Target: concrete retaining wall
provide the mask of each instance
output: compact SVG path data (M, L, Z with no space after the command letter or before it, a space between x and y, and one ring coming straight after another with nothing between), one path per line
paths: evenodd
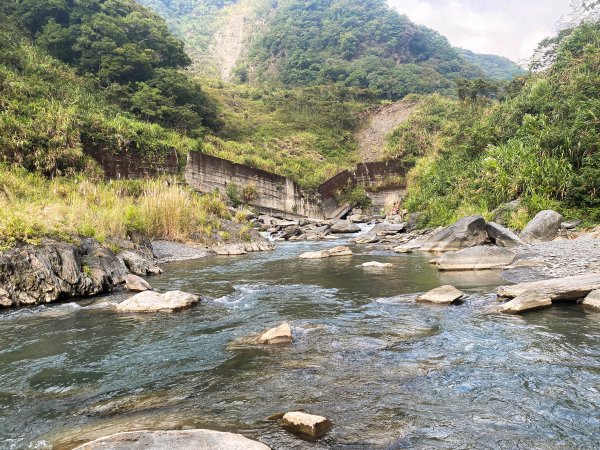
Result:
M179 173L179 166L178 156L175 149L165 155L150 155L144 154L134 151L123 152L115 154L109 149L105 147L97 145L86 145L85 149L85 153L95 159L103 170L107 179L125 179L148 178L168 174L170 175Z
M208 193L212 192L216 189L227 196L227 188L233 184L237 186L240 193L247 186L253 186L256 196L248 203L262 213L281 216L289 218L306 217L318 219L323 218L321 203L317 196L310 196L303 192L296 183L285 177L219 158L197 152L189 152L185 173L186 182L199 192Z

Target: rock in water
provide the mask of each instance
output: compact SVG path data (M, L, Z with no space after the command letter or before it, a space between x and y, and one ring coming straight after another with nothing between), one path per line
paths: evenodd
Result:
M324 417L301 412L287 412L282 419L282 425L286 428L293 432L313 438L317 438L321 437L331 429L333 425L331 421Z
M291 327L287 322L277 327L269 330L264 333L257 339L260 344L268 344L272 345L279 344L288 344L292 342L292 338Z
M372 261L374 262L368 262L361 265L364 268L392 268L396 267L393 264L389 263L384 263L378 262Z
M600 309L600 290L596 290L591 292L586 296L586 297L582 303L583 305L592 307L598 309Z
M83 239L78 245L50 240L46 240L40 245L26 245L4 252L0 252L0 306L7 307L48 303L69 298L90 296L110 292L114 286L124 282L128 270L109 248L103 246L94 239Z
M307 252L300 255L299 258L304 259L320 259L332 257L345 256L349 256L353 255L352 251L349 247L345 246L338 246L330 249L312 252Z
M122 312L177 312L191 307L199 302L199 296L179 291L172 291L162 294L151 291L146 291L135 295L117 305L117 311Z
M518 314L523 312L535 310L551 306L552 305L552 301L550 297L542 292L535 292L531 291L529 292L525 292L517 297L501 306L500 311L504 313L514 314Z
M136 275L128 274L126 277L125 283L128 290L135 292L141 292L149 290L153 290L147 281Z
M495 244L501 247L511 248L516 247L521 245L525 245L525 242L515 233L511 230L493 222L488 222L486 228L488 236L493 240Z
M482 245L487 240L486 223L482 216L469 216L458 221L454 224L440 231L429 238L426 242L422 244L419 250L433 252L443 252L460 250L466 248Z
M498 296L503 297L512 298L517 297L527 292L541 292L548 295L553 300L578 300L587 296L590 292L600 289L600 273L594 273L585 275L575 276L523 283L507 286L500 286L497 291Z
M331 227L331 233L335 234L356 233L361 231L361 228L353 223L347 220L341 220L335 222Z
M237 434L199 429L195 430L151 431L138 431L118 433L95 440L79 446L74 450L103 450L107 449L116 450L132 450L136 449L153 450L175 449L180 450L213 450L217 449L232 450L270 450L267 445L249 439Z
M125 265L132 274L144 276L153 275L158 275L163 272L161 268L157 266L152 258L137 252L127 250L122 252L118 255L123 261Z
M503 268L511 264L517 255L509 249L499 247L479 246L443 254L437 261L438 270L445 271L477 270L498 269Z
M549 241L556 237L561 225L563 219L562 215L552 210L545 210L540 212L529 222L521 233L521 237L525 242L530 243Z
M453 286L449 285L445 285L434 289L416 298L417 301L428 302L440 304L451 304L456 302L463 298L465 294Z

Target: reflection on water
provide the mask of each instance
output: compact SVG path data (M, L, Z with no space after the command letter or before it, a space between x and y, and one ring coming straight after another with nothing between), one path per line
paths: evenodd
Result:
M156 288L200 293L207 298L200 307L174 315L119 315L106 307L127 294L53 306L3 312L0 321L0 448L44 447L48 442L61 449L105 434L132 429L197 427L240 432L278 449L337 448L597 448L600 444L600 316L575 306L563 306L517 318L492 313L494 287L502 282L495 273L440 274L419 255L364 254L368 247L358 247L354 257L312 261L296 259L298 254L340 242L284 244L272 253L171 264L166 274L150 280ZM309 443L296 438L264 419L272 414L300 408L330 417L336 427L321 442ZM463 306L443 307L414 303L415 294L443 284L453 284L469 293ZM296 343L282 347L257 347L237 344L245 337L290 320ZM388 270L364 270L359 264L373 260L394 263L396 268Z

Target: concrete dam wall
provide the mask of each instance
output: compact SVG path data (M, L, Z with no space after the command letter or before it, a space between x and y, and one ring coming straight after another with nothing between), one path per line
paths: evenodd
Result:
M261 213L278 215L290 218L305 217L319 219L323 218L323 214L320 200L317 196L309 195L302 191L296 183L285 177L275 174L198 152L189 152L185 173L186 182L200 192L209 193L217 189L226 196L228 187L235 185L240 192L248 187L255 192L255 197L248 203Z
M174 148L168 154L162 155L143 154L135 151L129 151L117 153L112 152L109 148L103 146L87 144L85 148L85 153L93 157L103 170L104 174L107 179L124 179L147 178L163 175L173 175L179 173L179 161L177 152Z

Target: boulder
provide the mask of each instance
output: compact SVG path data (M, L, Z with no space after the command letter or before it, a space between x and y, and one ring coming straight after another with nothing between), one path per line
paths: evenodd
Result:
M540 292L549 296L553 301L560 300L578 300L587 296L590 292L600 289L600 273L550 279L541 281L521 283L508 286L502 286L497 289L497 293L499 297L513 298L517 297L527 292Z
M355 215L350 215L348 218L349 221L353 223L364 223L369 222L370 218L369 216L362 214L353 214Z
M492 212L492 221L500 224L507 227L512 215L517 213L523 208L520 200L515 200L501 205Z
M361 228L357 225L347 220L340 220L333 223L331 227L331 233L336 234L356 233L361 231Z
M388 263L384 263L372 261L373 262L367 262L360 265L364 268L395 268L394 264Z
M166 312L170 313L179 311L190 308L199 302L199 296L179 291L172 291L162 294L151 291L145 291L131 297L117 305L117 311L122 312L137 312L141 313L152 312Z
M147 281L140 277L129 273L126 277L125 282L126 288L131 291L137 292L141 292L149 290L153 290Z
M408 218L407 229L409 231L413 231L417 229L420 221L423 216L423 212L414 212L409 214Z
M247 252L245 248L245 245L241 244L227 244L218 246L213 249L218 255L227 256L237 256L246 254Z
M0 306L8 307L48 303L75 297L86 297L111 292L115 286L124 282L127 272L125 265L111 250L93 239L83 239L78 245L51 240L45 240L41 245L25 245L0 253Z
M276 344L288 344L292 342L292 338L291 327L287 322L277 327L270 329L261 335L258 339L258 343L263 344L275 345Z
M345 256L349 256L354 255L352 251L349 247L345 246L338 246L333 248L319 251L311 252L307 252L300 255L299 258L304 259L320 259L334 257Z
M422 302L428 302L440 304L451 304L456 302L463 298L465 294L453 286L449 285L445 285L434 289L428 292L417 297L416 300Z
M583 301L582 304L593 308L600 309L600 290L595 290L591 292L590 292Z
M561 223L561 228L564 229L569 230L573 230L580 226L582 222L581 220L573 220L569 221L565 221Z
M123 432L100 438L77 447L76 450L103 450L107 449L118 450L132 450L136 449L153 450L173 449L182 450L211 450L215 449L238 450L270 450L268 446L257 441L254 441L237 434L207 430L191 430L153 431L143 431Z
M441 257L437 259L437 266L440 271L482 270L493 269L500 269L511 264L517 255L511 250L499 247L483 246L478 246L454 252L445 253Z
M553 240L557 235L564 217L555 211L551 210L545 210L538 213L525 227L521 234L521 238L528 243L533 243Z
M297 411L298 412L289 412L284 415L281 421L283 427L295 433L313 438L319 438L326 434L333 426L332 422L325 417Z
M483 244L487 240L486 223L482 216L470 216L459 220L455 224L443 229L429 238L428 240L424 242L420 249L421 251L436 252L443 252L460 250L465 248L478 246Z
M147 276L152 275L157 275L163 273L162 269L155 264L153 257L134 251L128 250L122 252L118 255L124 263L128 270L135 275Z
M523 293L500 307L500 311L503 313L514 314L519 314L523 312L535 310L551 306L552 304L552 299L546 294L542 292L529 291Z
M377 236L388 236L395 235L402 232L406 230L407 223L403 222L398 224L378 224L369 232L374 234Z
M293 237L298 236L302 234L302 229L298 226L289 226L291 227L286 227L281 233L279 237L285 240L288 240Z
M521 245L525 245L525 242L515 233L509 229L504 227L501 225L494 222L488 222L486 226L486 230L489 237L495 244L501 247L511 248L516 247Z
M374 233L369 232L361 236L356 237L353 241L354 242L358 244L366 244L375 243L379 242L382 239L379 237Z

